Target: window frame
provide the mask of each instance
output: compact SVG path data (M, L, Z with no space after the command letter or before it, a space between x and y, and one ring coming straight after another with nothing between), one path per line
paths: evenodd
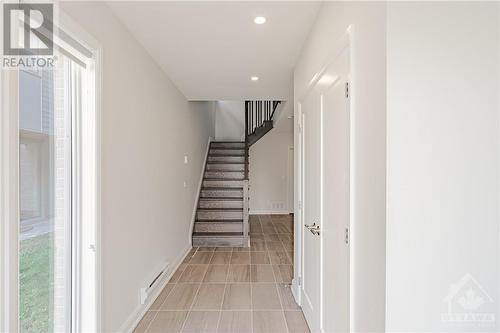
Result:
M72 160L85 172L76 174L73 183L77 187L73 190L82 195L75 201L76 223L85 217L85 223L93 222L93 241L91 245L83 244L77 251L76 260L82 260L89 255L93 256L94 272L92 279L94 287L94 303L81 306L72 305L72 331L77 332L82 330L82 325L90 311L94 312L92 325L95 331L102 331L102 260L101 223L101 129L102 91L102 47L98 42L67 15L57 8L58 28L74 38L92 51L91 76L86 78L87 87L92 88L93 94L90 90L85 92L86 107L76 111L81 113L87 112L83 118L78 113L77 118L86 122L77 124L79 131L73 134L73 138L80 143L84 143L85 149L77 149ZM19 153L18 70L2 70L0 72L0 237L0 331L19 332L19 248L18 244L19 226ZM75 295L82 295L81 290L72 288ZM3 28L0 24L0 35L3 35Z

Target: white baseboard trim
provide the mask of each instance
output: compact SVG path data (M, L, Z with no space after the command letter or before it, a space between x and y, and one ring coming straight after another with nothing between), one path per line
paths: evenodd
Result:
M149 297L148 301L144 304L140 304L136 307L132 313L124 323L118 330L118 332L132 333L140 321L166 285L171 279L173 275L177 270L180 265L191 249L193 247L189 246L182 252L184 253L176 259L171 267L173 267L168 276L156 290L156 292Z
M252 215L289 215L289 214L288 210L250 210L249 214Z
M297 282L297 279L293 278L292 281L291 288L292 294L296 302L299 306L301 306L300 291L300 289Z
M204 175L205 173L208 156L210 148L210 144L213 140L214 139L210 136L209 135L204 160L202 166L199 182L197 190L196 199L195 198L192 214L190 229L188 237L189 237L189 244L192 245L192 236L194 228L194 226L198 204L200 193L202 187Z

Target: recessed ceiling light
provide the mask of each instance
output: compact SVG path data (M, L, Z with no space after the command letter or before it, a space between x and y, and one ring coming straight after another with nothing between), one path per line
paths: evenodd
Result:
M256 76L252 76L251 79L253 81L258 81L259 79L260 78Z
M264 24L266 22L266 18L262 16L258 16L254 18L254 23L257 24Z

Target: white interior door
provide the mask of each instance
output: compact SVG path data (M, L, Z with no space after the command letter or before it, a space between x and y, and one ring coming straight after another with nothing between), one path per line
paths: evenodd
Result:
M350 129L348 85L349 81L349 49L345 49L334 61L324 74L318 85L324 82L324 89L322 93L322 200L322 259L323 275L322 302L323 306L322 327L323 332L349 332L349 253L348 236L350 220Z
M303 311L310 328L314 332L318 331L320 327L321 283L321 238L318 233L314 233L309 229L313 226L320 227L321 223L320 218L320 156L321 152L320 145L320 96L317 90L312 90L303 100L301 104L302 116L302 150L303 162L302 177L303 181L302 202L303 217L302 222L302 269L301 298Z
M301 303L306 320L313 332L349 332L349 287L349 255L348 234L350 223L350 138L349 97L347 93L349 78L349 48L347 47L330 59L329 65L317 75L317 80L298 104L302 114L300 139L301 157L301 195L302 209L301 213L302 235L302 266Z

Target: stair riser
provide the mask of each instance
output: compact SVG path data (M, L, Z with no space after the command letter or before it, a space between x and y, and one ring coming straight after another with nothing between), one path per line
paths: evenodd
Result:
M239 180L204 180L203 183L203 187L218 187L227 188L242 187L243 185L243 181Z
M241 236L228 238L224 237L209 237L211 238L203 237L193 236L193 247L223 247L227 246L232 247L241 247L248 246L246 238Z
M243 191L241 190L225 190L227 191L221 190L202 190L201 193L201 197L242 197L243 195Z
M245 154L245 150L243 149L215 149L211 148L209 152L209 155L215 154L220 155L243 155Z
M202 220L226 220L239 219L243 219L243 212L241 211L198 211L197 214L197 219Z
M199 208L243 208L243 201L237 200L200 200L199 203Z
M234 179L243 179L244 177L244 173L243 171L239 172L228 172L220 171L212 172L208 171L206 172L205 173L205 178L215 178Z
M221 142L212 142L210 147L213 148L245 148L245 143L243 142L225 142L227 143Z
M209 162L231 162L244 163L245 161L245 157L243 156L209 156L208 159Z
M218 170L237 171L244 171L245 167L244 164L207 164L207 171L214 170Z
M243 232L243 227L242 223L228 223L208 222L196 222L194 226L194 231L197 232Z

